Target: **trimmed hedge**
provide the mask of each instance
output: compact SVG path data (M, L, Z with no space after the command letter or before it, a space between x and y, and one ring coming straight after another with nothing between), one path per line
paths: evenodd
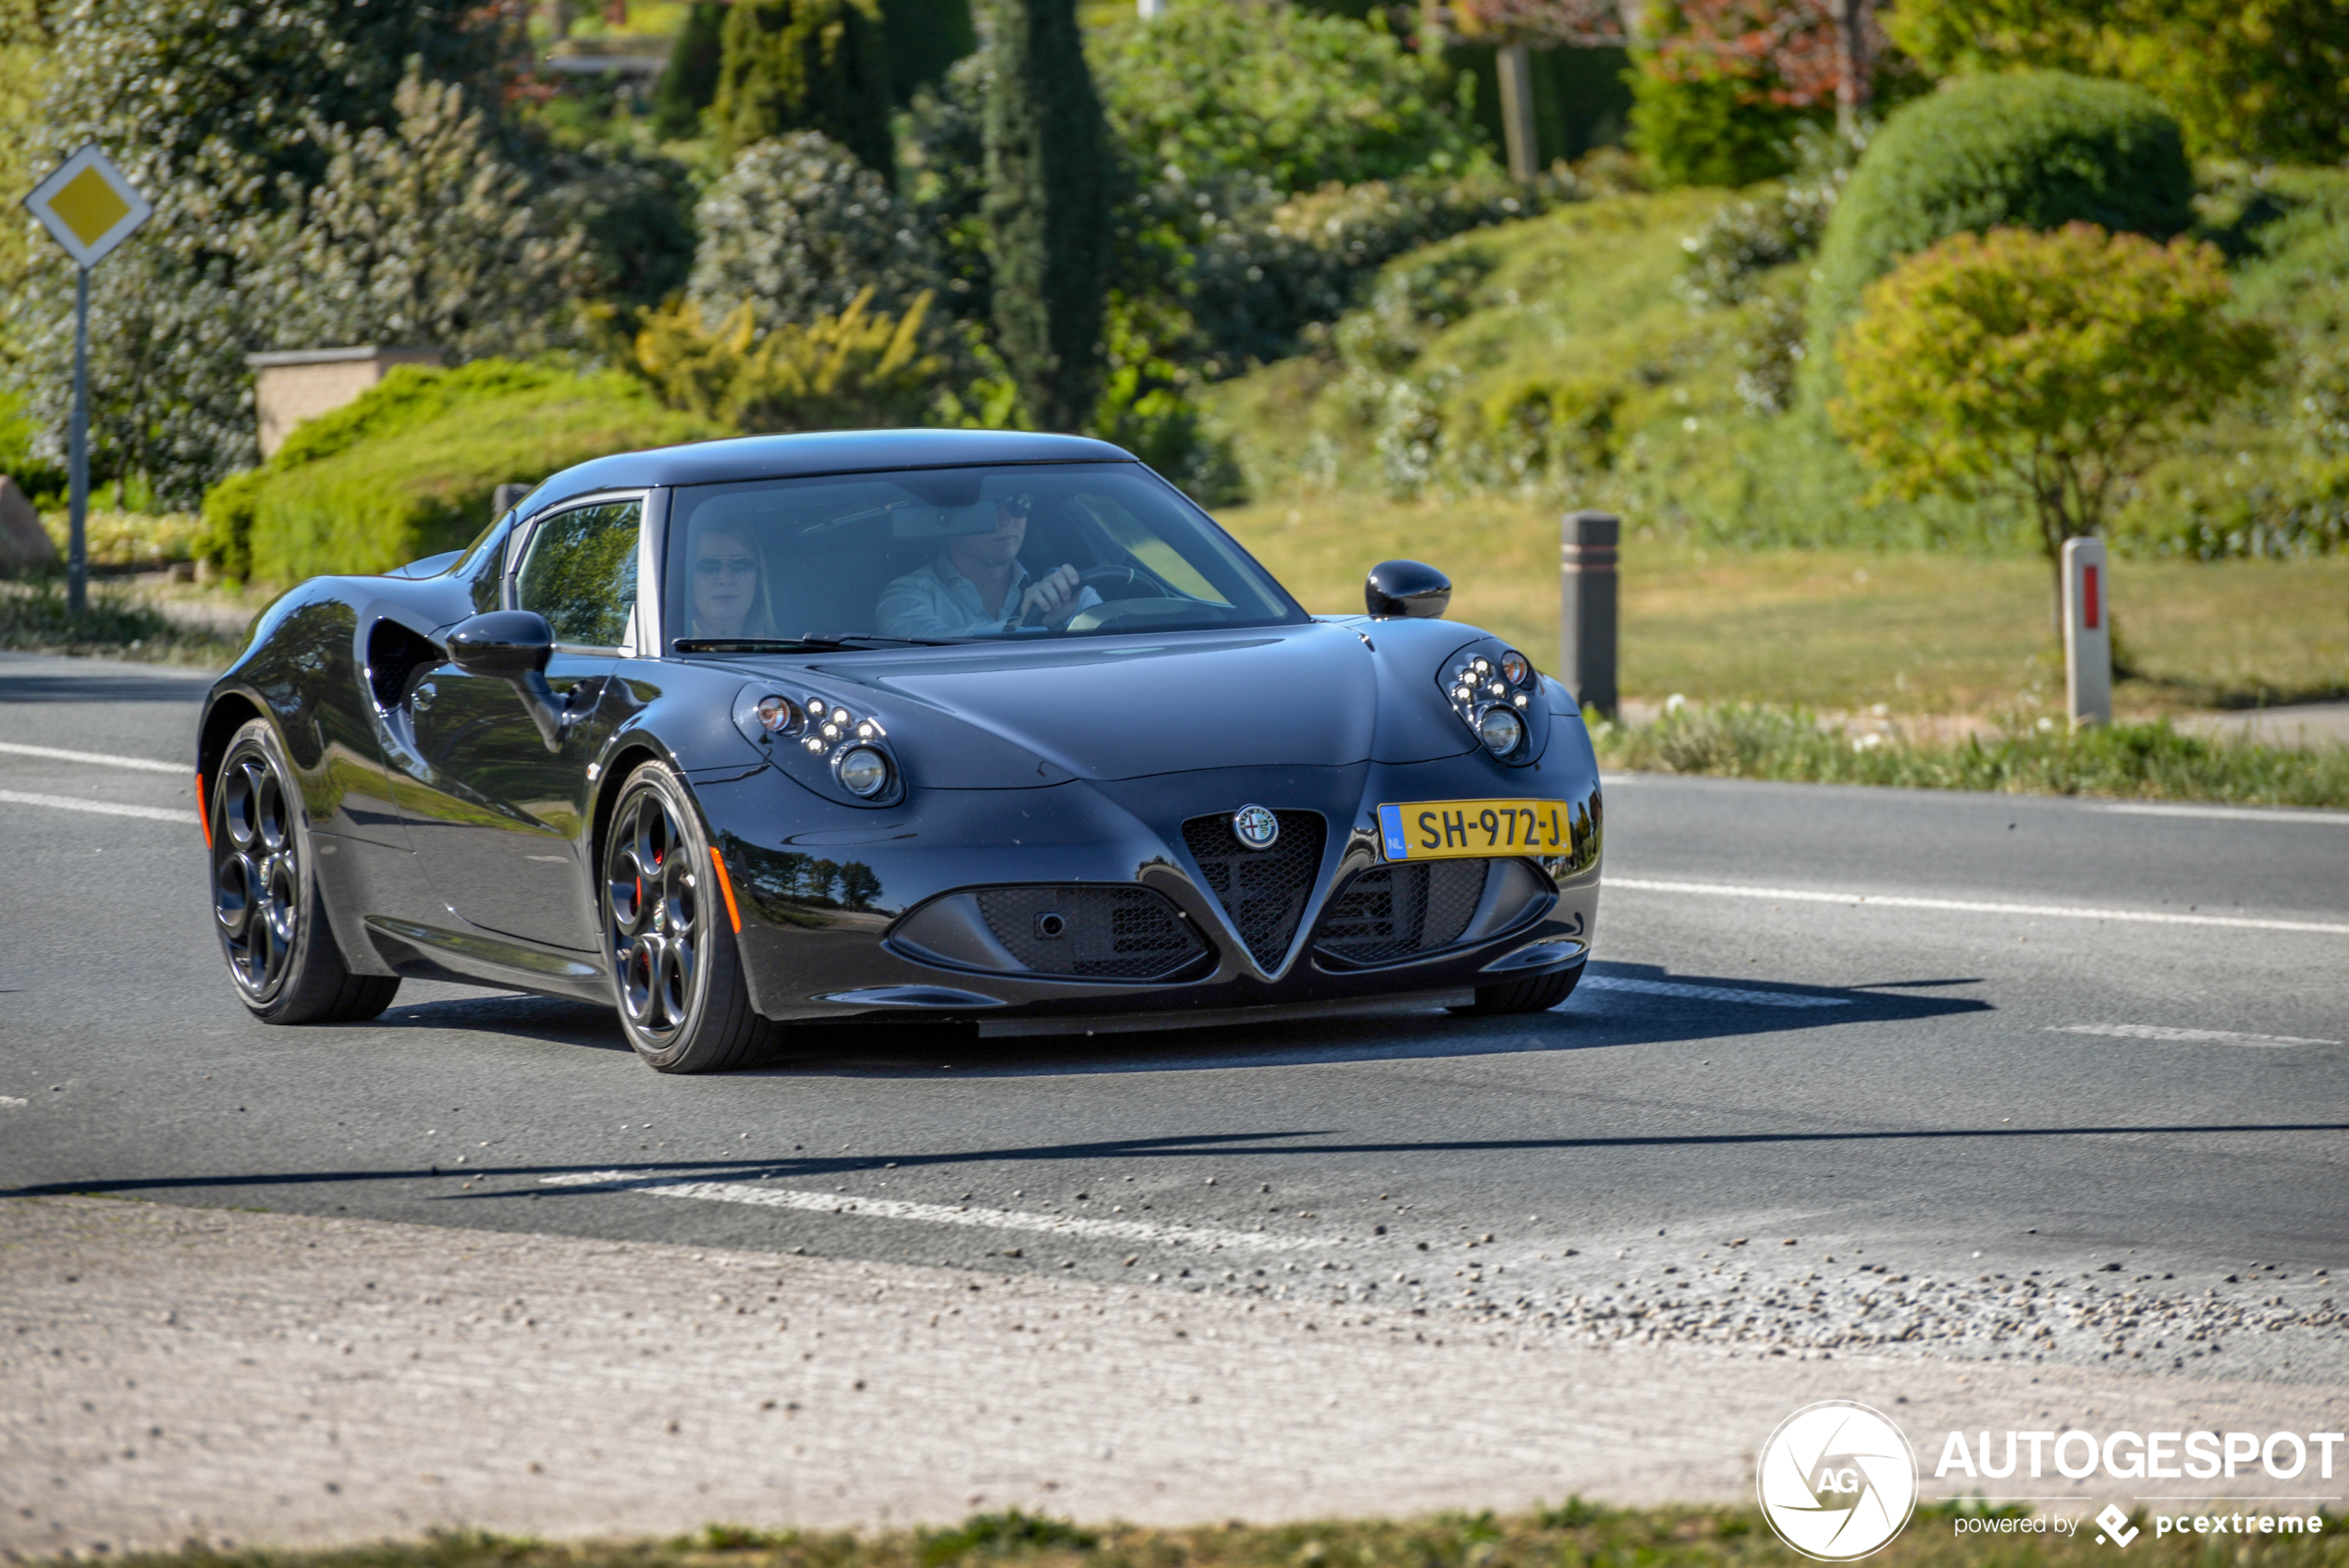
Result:
M2076 220L2166 240L2192 224L2193 178L2177 121L2154 99L2138 88L2053 71L1966 79L1895 111L1872 143L1839 201L1824 241L1810 295L1811 365L1822 371L1831 361L1833 338L1856 313L1863 288L1903 258L1956 233L2011 226L2048 231Z
M402 366L350 405L300 426L266 466L230 476L206 495L200 553L234 578L289 582L317 574L376 572L465 544L486 523L496 485L511 481L535 481L598 455L732 434L709 420L662 408L642 383L616 371L584 375L545 366L486 359L452 371Z

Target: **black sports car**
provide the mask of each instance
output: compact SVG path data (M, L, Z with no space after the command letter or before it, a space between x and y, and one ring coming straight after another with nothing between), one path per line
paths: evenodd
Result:
M218 935L239 998L262 1020L289 1023L373 1017L410 974L615 1003L634 1048L663 1072L719 1069L751 1062L796 1020L953 1020L992 1034L1185 1025L1391 1004L1397 997L1492 1013L1548 1009L1571 991L1589 950L1597 897L1602 811L1593 747L1569 693L1494 637L1438 619L1451 590L1431 567L1389 561L1371 572L1367 616L1312 617L1184 496L1121 449L1082 437L894 430L732 440L605 458L556 474L464 549L377 576L314 579L275 602L206 700L197 756Z

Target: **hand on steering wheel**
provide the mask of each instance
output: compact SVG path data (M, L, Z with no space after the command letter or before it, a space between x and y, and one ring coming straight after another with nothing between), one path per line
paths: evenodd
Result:
M1025 626L1040 622L1049 623L1053 618L1063 618L1075 611L1081 586L1080 575L1072 565L1064 564L1029 585L1023 594L1017 624Z

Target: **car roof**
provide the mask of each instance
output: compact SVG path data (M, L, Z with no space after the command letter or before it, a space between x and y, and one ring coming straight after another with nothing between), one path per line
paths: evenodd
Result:
M1087 437L1009 431L925 429L888 429L739 437L611 455L562 470L537 487L522 505L523 512L572 496L599 491L968 465L1138 461L1132 454L1113 445Z

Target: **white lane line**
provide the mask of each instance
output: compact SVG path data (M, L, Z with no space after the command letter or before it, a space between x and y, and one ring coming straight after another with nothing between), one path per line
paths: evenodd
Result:
M0 1096L0 1107L14 1109L27 1107L30 1102L26 1098L7 1096Z
M1647 980L1586 974L1577 989L1598 989L1696 999L1796 1009L1851 1006L1851 998Z
M1605 888L1771 900L1986 913L2018 916L2109 921L2127 923L2310 933L2349 936L2349 925L2247 917L2238 917L2071 906L2021 904L1987 901L1765 888L1747 886L1608 877L1603 882Z
M614 1170L542 1176L542 1185L584 1186L829 1214L905 1220L1151 1244L1280 1252L1328 1245L1326 1239L1284 1237L1217 1228L1073 1218L1030 1212L827 1194L744 1182L637 1178Z
M108 753L99 753L21 743L0 742L0 753L70 762L168 774L188 778L195 772L192 764L166 762Z
M76 799L47 794L0 790L0 803L39 806L93 814L150 819L187 825L194 814L191 806L169 810L158 808Z
M2287 1047L2309 1045L2340 1045L2341 1041L2133 1023L2087 1023L2066 1026L2051 1026L2048 1032L2171 1042L2221 1044L2262 1047Z
M2349 826L2349 812L2326 811L2282 807L2259 809L2158 803L2119 803L2099 805L2096 809L2109 814L2253 822L2289 825L2306 824Z

